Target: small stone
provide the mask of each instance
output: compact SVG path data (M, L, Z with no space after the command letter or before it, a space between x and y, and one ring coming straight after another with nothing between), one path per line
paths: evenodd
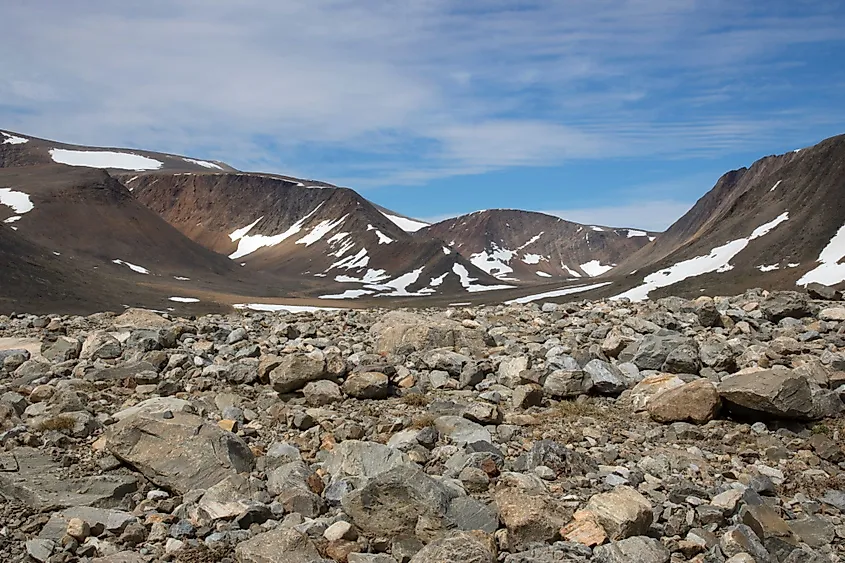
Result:
M80 542L84 542L90 534L91 530L87 522L79 518L71 518L68 522L66 534Z
M644 535L652 524L653 514L651 503L638 491L627 485L617 486L612 492L594 495L589 501L585 509L593 514L595 518L602 526L611 540L617 540L640 535Z

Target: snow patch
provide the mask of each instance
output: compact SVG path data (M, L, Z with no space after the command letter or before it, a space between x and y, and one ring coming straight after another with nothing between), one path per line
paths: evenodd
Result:
M582 277L582 274L574 270L566 265L562 263L561 265L562 269L566 271L567 273L573 277L578 278Z
M363 277L358 278L346 275L339 275L334 278L336 282L347 283L376 283L390 278L390 276L382 269L374 270L376 269L368 269L368 270Z
M319 296L319 299L353 299L361 297L366 295L370 295L374 293L373 291L358 289L351 289L347 290L340 294L333 294L323 295Z
M34 207L30 199L29 195L23 192L13 190L9 188L0 188L0 205L5 205L9 207L17 214L23 214L31 211Z
M0 132L6 138L3 142L3 144L9 144L14 145L28 143L29 139L12 135L4 132Z
M455 263L453 266L452 271L459 276L461 285L470 293L477 292L501 290L514 288L516 286L508 285L494 285L490 286L482 285L475 285L477 278L470 277L468 270L461 264Z
M150 271L146 268L118 259L112 260L114 264L127 266L129 268L133 271L140 274L149 275Z
M502 248L495 243L491 243L491 252L481 251L470 256L470 262L478 268L495 277L500 278L514 271L508 264L517 252Z
M631 229L627 229L627 238L644 237L649 236L646 232L638 230Z
M180 281L190 281L190 278L181 276L174 276L174 279Z
M240 229L238 229L229 234L229 237L232 242L236 242L244 236L264 218L263 215L256 220L252 223Z
M545 272L539 271L536 272L536 276L537 275L541 277L547 278L551 278L552 276L552 275Z
M524 244L517 249L517 250L521 250L529 246L538 241L540 237L545 233L541 232L537 235L536 235L530 239Z
M369 262L369 257L366 248L362 248L357 254L349 256L332 264L328 269L329 270L336 268L353 269L358 269L367 266Z
M269 304L251 303L249 304L235 304L233 308L240 309L246 309L263 312L273 312L284 311L293 313L302 312L331 311L341 310L333 307L309 306L274 304Z
M184 297L172 296L174 297L168 297L169 301L185 303L196 303L200 302L200 300L196 298Z
M23 217L19 216L11 216L3 221L3 223L10 224L20 220Z
M774 191L777 187L781 184L782 180L778 180L775 185L770 189L770 192Z
M323 204L321 202L317 207L282 233L273 236L259 235L246 235L247 231L242 234L238 231L230 236L233 242L238 241L238 249L233 253L229 255L230 259L234 260L252 253L263 247L270 247L275 246L287 239L300 232L305 222L320 209ZM240 235L238 238L232 238L236 233ZM255 222L250 228L255 225Z
M533 295L522 297L504 302L507 304L522 304L545 299L560 297L571 294L583 292L609 285L613 282L603 282L589 285L569 287Z
M306 235L294 243L296 244L303 244L307 247L321 240L323 236L327 234L345 221L348 215L345 215L341 218L334 221L328 220L324 220L319 223Z
M223 170L222 167L212 162L194 159L188 158L182 158L187 162L195 164L205 168L212 169Z
M590 226L590 227L593 231L600 232L604 232L604 229L600 227L596 226Z
M415 232L430 225L429 224L419 221L382 212L384 216L403 230L407 232Z
M62 149L50 149L49 153L55 162L72 166L80 166L96 168L122 169L135 171L154 170L160 169L164 164L160 161L137 154L111 151L86 151Z
M441 285L449 274L449 272L447 272L439 276L431 279L430 284L428 284L432 287L437 287Z
M650 292L658 288L669 286L689 278L713 272L724 272L731 269L730 261L746 248L750 241L765 235L782 223L788 220L788 211L769 222L755 229L749 237L727 242L723 245L712 249L709 255L700 256L680 262L646 276L641 285L616 296L612 299L618 299L626 297L634 301L641 301L647 299ZM842 252L845 254L845 245ZM845 243L845 235L842 242Z
M378 238L378 245L385 244L390 244L395 241L368 223L367 230L372 231L374 230Z
M777 270L780 268L779 264L774 264L772 265L762 265L758 266L758 269L762 272L767 272Z
M839 264L839 262L845 255L845 225L843 225L832 238L821 252L817 261L820 264L802 276L795 284L807 286L810 283L818 283L827 286L838 284L845 280L845 264Z
M586 263L580 265L581 270L585 272L589 277L595 277L600 275L606 272L611 270L615 265L605 265L601 264L599 260L593 260Z
M539 264L540 261L548 261L548 258L538 254L525 254L522 259L523 262L530 265Z
M451 254L451 250L450 249L446 247L442 247L442 249L445 255L447 255Z

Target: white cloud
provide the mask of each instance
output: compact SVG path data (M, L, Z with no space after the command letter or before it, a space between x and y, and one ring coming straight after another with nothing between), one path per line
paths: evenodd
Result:
M0 117L6 129L78 143L151 148L225 160L238 167L290 172L292 164L312 177L343 178L346 183L416 183L443 176L473 174L513 166L554 165L572 159L651 155L687 156L720 154L768 141L776 134L811 141L814 125L844 122L831 108L782 107L771 103L772 88L746 88L750 70L790 62L790 47L845 38L842 14L819 5L800 14L776 2L763 18L741 3L724 0L600 0L584 2L430 0L425 2L330 0L243 0L153 0L140 4L95 0L79 3L32 1L3 6L4 31L0 36ZM343 160L322 157L325 151L350 151L362 156ZM748 112L736 103L752 104L759 98L769 110Z

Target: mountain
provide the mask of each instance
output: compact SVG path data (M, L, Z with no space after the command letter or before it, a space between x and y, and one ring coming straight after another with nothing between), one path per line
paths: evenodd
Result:
M625 257L647 245L657 235L642 230L579 224L541 213L509 209L495 209L476 212L443 221L417 231L416 236L420 238L434 237L446 241L448 246L468 258L471 263L499 279L514 282L540 282L552 279L575 279L599 276L609 271Z
M501 283L437 240L412 236L409 232L425 225L376 206L352 190L293 178L258 174L231 173L167 174L152 172L131 177L121 176L135 197L192 240L243 265L243 269L311 280L312 296L324 299L355 299L367 297L415 297L473 292L503 288Z
M845 134L825 140L815 146L761 159L749 167L729 172L682 217L654 241L623 261L614 272L620 281L602 292L640 299L665 295L694 295L703 293L729 295L753 287L772 289L795 289L811 283L840 287L845 281L845 265L838 264L845 255Z

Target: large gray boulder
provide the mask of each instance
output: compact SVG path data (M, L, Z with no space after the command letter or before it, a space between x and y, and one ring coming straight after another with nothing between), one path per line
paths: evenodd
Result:
M602 360L597 359L593 359L584 366L585 378L585 388L592 392L605 395L618 395L634 383L616 366Z
M149 414L143 412L127 417L109 428L106 434L108 449L114 456L133 467L158 486L183 494L194 489L207 489L234 473L250 472L254 466L254 456L245 442L236 435L191 414L166 412L160 415Z
M808 380L787 369L775 369L739 374L724 379L718 386L718 392L728 409L744 415L806 420L816 418L812 391Z
M311 563L322 559L314 543L304 534L291 528L284 528L280 527L271 531L259 534L246 541L239 543L235 550L236 560L240 563Z
M369 479L396 467L411 463L406 454L397 449L392 448L376 442L369 442L354 440L345 440L334 447L324 465L324 469L335 479L345 477L357 477Z
M488 338L483 330L464 327L461 323L445 318L433 318L406 312L392 311L383 316L381 321L371 326L371 333L375 341L376 353L395 353L403 349L425 351L441 348L446 348L458 351L465 348L474 355L480 354L487 346Z
M772 322L777 322L784 318L790 317L795 318L803 318L813 315L813 306L808 297L805 293L793 292L775 292L766 298L760 305L761 310L767 319Z
M269 379L272 386L275 391L282 394L298 391L310 382L327 378L326 362L323 353L319 351L307 354L289 354L281 357L278 366L269 373Z
M687 344L689 340L679 335L647 335L640 341L632 361L640 370L660 370L670 353L683 344Z
M428 475L416 466L400 465L369 480L366 485L343 496L341 503L344 510L358 527L366 533L391 538L401 535L413 535L420 519L437 522L445 517L451 500L457 496L456 492Z

